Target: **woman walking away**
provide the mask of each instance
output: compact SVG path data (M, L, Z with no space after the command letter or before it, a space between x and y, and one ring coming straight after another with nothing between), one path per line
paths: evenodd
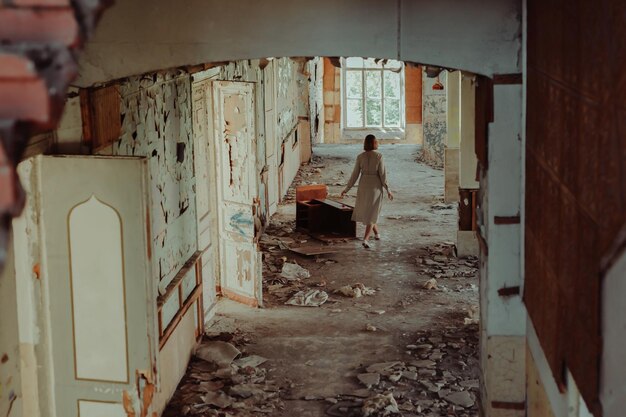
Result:
M379 229L377 225L378 218L381 210L383 198L383 187L386 191L389 199L393 201L393 195L389 190L386 178L386 172L383 160L382 154L376 151L378 147L378 143L374 135L366 135L364 142L364 152L358 155L353 172L344 191L341 194L342 198L353 187L357 180L361 177L358 188L355 208L351 220L363 223L366 227L363 242L364 248L370 248L369 238L373 230L376 241L380 239Z

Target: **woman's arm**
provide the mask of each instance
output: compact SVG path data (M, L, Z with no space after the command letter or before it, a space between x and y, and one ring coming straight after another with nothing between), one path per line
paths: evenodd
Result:
M378 175L383 186L387 192L389 192L389 188L387 182L387 177L386 170L383 157L381 155L380 160L378 166Z
M346 194L354 185L358 179L360 175L361 171L360 166L360 159L361 158L357 157L352 174L343 192L342 191L342 195Z
M378 167L378 174L381 182L383 186L387 192L388 198L393 201L393 195L390 191L387 182L387 175L383 157L381 156Z

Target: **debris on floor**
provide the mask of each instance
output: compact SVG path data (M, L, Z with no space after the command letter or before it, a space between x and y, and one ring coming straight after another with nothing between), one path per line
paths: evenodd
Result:
M288 280L296 280L310 278L310 273L307 269L303 268L299 265L294 263L284 263L281 274L282 277Z
M318 307L323 304L328 300L328 294L324 291L311 289L307 291L300 291L293 295L285 304L288 305L299 306L314 307Z
M375 295L376 290L367 287L361 283L355 283L357 284L343 286L336 290L335 292L342 295L346 297L355 298L359 298L363 296L368 296Z
M281 388L266 378L266 369L259 367L268 360L257 355L245 356L239 349L229 342L208 340L200 345L190 363L186 375L183 379L163 415L165 417L197 416L234 417L249 417L261 415L272 415L285 407L280 397ZM237 356L241 357L233 361Z
M385 417L389 416L400 415L400 410L398 409L398 405L392 393L388 393L386 394L378 394L366 400L363 405L362 410L364 417Z
M432 278L422 285L424 289L439 289L443 291L450 291L463 292L468 291L477 292L478 288L474 283L468 281L468 279L476 279L478 272L478 259L474 257L458 258L455 244L450 242L442 242L425 248L425 253L418 256L416 260L417 265L421 269L420 273L431 277Z
M468 316L464 320L465 325L478 324L480 319L480 313L478 305L474 305L467 309Z
M437 280L433 278L432 278L423 284L423 288L427 290L437 289Z

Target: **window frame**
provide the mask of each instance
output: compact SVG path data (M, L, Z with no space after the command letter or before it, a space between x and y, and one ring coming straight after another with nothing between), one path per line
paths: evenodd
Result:
M342 136L347 139L362 139L364 133L375 133L379 139L405 139L406 125L405 80L405 63L400 61L401 67L399 72L400 78L400 93L398 98L400 107L400 121L399 126L392 127L388 127L384 124L385 113L384 111L385 107L384 71L396 72L388 68L368 68L364 66L363 68L348 67L347 62L347 58L342 58L341 64L341 122ZM349 99L347 95L347 73L350 72L360 72L362 81L361 101L363 108L363 127L349 127L347 124L347 104ZM381 126L373 126L369 127L366 125L367 121L366 102L367 98L366 85L366 71L377 72L381 79ZM363 58L364 61L369 58Z

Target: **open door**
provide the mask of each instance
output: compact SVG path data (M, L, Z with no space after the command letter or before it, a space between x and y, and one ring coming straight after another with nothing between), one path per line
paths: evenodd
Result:
M221 289L223 295L234 300L253 306L259 306L261 289L260 256L255 240L255 224L254 220L255 200L257 196L257 181L255 173L256 155L254 84L239 82L213 81L215 143L216 149L218 197L219 201L218 215L219 231L219 246Z
M42 231L42 274L49 313L53 393L56 416L106 417L127 417L131 411L139 415L145 398L151 397L154 387L153 364L157 340L155 330L156 289L151 283L146 204L148 200L145 182L145 160L137 158L62 156L64 157L36 157L37 180L36 187L41 197L38 206Z

